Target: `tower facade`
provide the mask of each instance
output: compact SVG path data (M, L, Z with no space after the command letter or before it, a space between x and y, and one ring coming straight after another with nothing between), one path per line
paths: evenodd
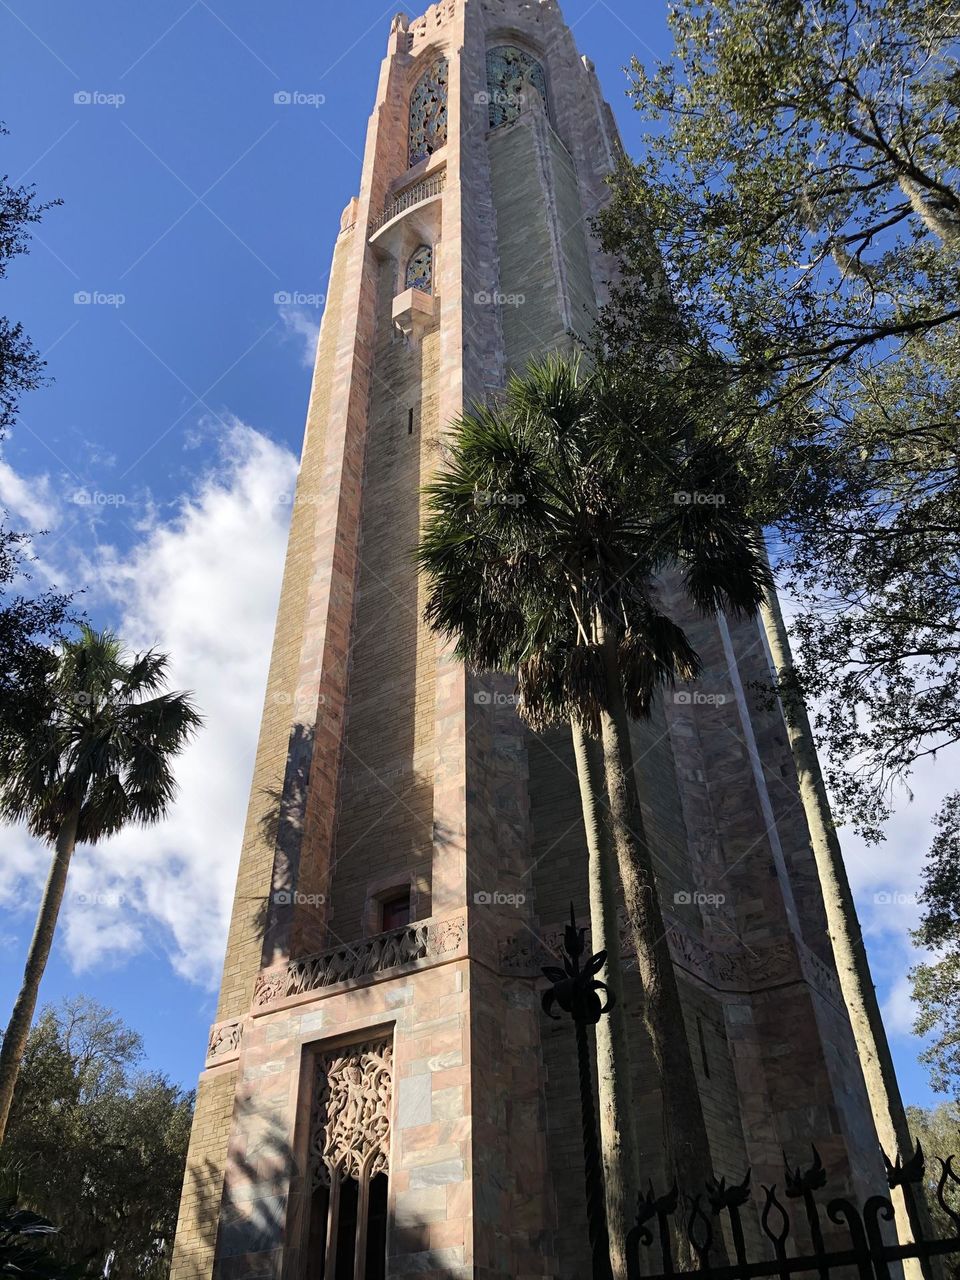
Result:
M554 0L442 0L416 21L394 18L369 127L359 194L346 206L331 266L219 1005L199 1088L172 1270L173 1280L268 1276L294 1280L358 1280L373 1277L576 1277L588 1274L576 1073L567 1026L542 1023L538 980L571 900L587 909L586 853L572 749L567 734L531 735L517 719L510 680L472 678L422 623L423 593L411 555L422 515L421 488L439 467L444 426L537 354L571 347L588 329L612 271L589 234L619 147L613 117ZM781 714L752 702L751 682L769 677L768 655L756 624L689 617L689 630L706 668L696 688L669 696L634 733L634 755L716 1168L730 1177L752 1165L755 1185L781 1177L783 1153L802 1163L813 1137L834 1181L859 1192L882 1172L863 1082L833 966L817 878ZM626 973L638 1132L645 1174L663 1186L661 1091L641 1025L639 978Z

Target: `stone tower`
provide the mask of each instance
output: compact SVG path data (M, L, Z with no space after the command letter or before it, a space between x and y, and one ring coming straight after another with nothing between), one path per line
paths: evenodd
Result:
M578 1107L570 1028L540 1018L538 975L571 899L587 910L586 858L572 750L566 735L531 736L516 718L510 682L472 679L422 624L422 592L410 554L444 426L535 354L568 346L587 330L610 271L588 233L619 143L591 64L579 54L554 0L441 0L415 21L394 18L369 126L359 194L347 204L334 248L218 1012L200 1082L172 1272L173 1280L268 1276L293 1280L353 1280L364 1277L577 1277L587 1274ZM635 733L635 756L717 1171L738 1176L751 1164L756 1185L781 1178L782 1152L803 1161L813 1137L834 1179L857 1191L877 1173L877 1147L854 1046L837 987L810 845L780 713L751 705L751 682L767 675L767 653L755 624L690 619L706 671L695 689L671 696ZM646 1173L662 1178L660 1089L637 1017L632 1028L638 1131ZM627 973L626 1003L638 1011L637 975Z

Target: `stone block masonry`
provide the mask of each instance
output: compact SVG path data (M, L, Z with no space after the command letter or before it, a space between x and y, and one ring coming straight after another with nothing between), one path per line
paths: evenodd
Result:
M424 589L411 558L423 515L423 487L443 464L444 434L467 405L496 396L509 374L543 352L575 350L616 271L589 236L619 146L612 115L554 0L443 0L414 21L393 19L376 89L357 195L346 205L331 267L219 1002L197 1098L171 1280L318 1280L327 1217L314 1183L326 1137L375 1158L386 1177L386 1275L442 1280L565 1280L588 1274L575 1059L568 1027L542 1021L537 973L572 900L587 917L586 851L569 733L529 734L515 715L511 677L471 675L423 622ZM685 1021L717 1172L739 1178L750 1163L756 1184L780 1178L781 1149L799 1161L816 1140L836 1185L879 1174L869 1109L824 935L822 902L780 714L752 704L748 692L767 660L753 626L687 616L709 701L667 697L632 734L634 765L681 987ZM643 1022L643 992L623 938L638 1131L645 1175L666 1187L661 1092ZM388 1064L372 1084L356 1064L370 1048ZM430 155L408 147L414 100ZM386 904L410 910L410 925L385 923ZM416 251L420 296L412 298L406 268ZM675 583L666 580L663 597L684 616ZM336 1107L323 1072L338 1062ZM756 1239L756 1215L744 1214L747 1239ZM357 1191L361 1223L371 1185Z

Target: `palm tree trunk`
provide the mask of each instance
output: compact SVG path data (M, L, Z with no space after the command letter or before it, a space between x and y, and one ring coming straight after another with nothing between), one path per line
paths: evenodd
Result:
M613 833L627 913L645 995L644 1019L649 1035L663 1098L668 1182L674 1173L681 1191L689 1197L703 1194L705 1185L713 1176L706 1126L658 893L653 863L640 808L629 737L629 721L622 695L616 634L598 623L598 636L603 654L607 704L601 714L603 748ZM677 1232L677 1248L683 1251L678 1261L692 1261L685 1233Z
M75 847L79 813L75 811L65 818L57 835L54 853L25 967L23 981L0 1046L0 1144L4 1138L17 1079L35 1011L40 983L49 957L65 889L70 862Z
M818 874L835 964L856 1045L879 1142L891 1160L908 1158L914 1148L863 940L861 929L825 787L810 722L801 698L789 697L781 701ZM776 593L771 591L761 614L778 681L789 680L793 670L788 633ZM911 1231L905 1203L894 1196L900 1239L908 1239Z
M630 1059L626 1029L615 871L608 827L598 810L597 801L603 794L603 773L598 744L588 737L579 721L571 717L571 729L576 759L589 860L588 865L592 951L606 950L608 960L599 976L607 985L614 1002L611 1011L595 1027L601 1146L603 1161L609 1243L614 1280L627 1280L626 1236L636 1217L639 1178Z

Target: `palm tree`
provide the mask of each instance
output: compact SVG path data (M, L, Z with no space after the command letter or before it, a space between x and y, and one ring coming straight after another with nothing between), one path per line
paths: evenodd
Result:
M698 675L701 665L682 628L659 607L655 583L662 574L679 572L689 602L708 616L721 609L753 617L762 603L769 576L749 510L744 468L718 428L707 430L678 411L665 379L633 380L582 371L578 361L554 356L511 378L499 403L476 407L452 425L445 471L426 490L428 514L417 555L429 582L426 615L433 628L456 638L458 655L475 670L516 670L521 694L521 714L535 730L567 719L573 727L591 858L591 902L604 902L603 929L593 945L608 947L606 982L618 994L619 945L610 948L611 878L596 882L604 861L604 827L608 824L644 992L643 1013L663 1089L666 1151L681 1186L694 1193L712 1176L706 1131L657 889L653 856L643 823L631 754L629 720L648 716L659 687ZM633 1211L631 1155L604 1150L608 1195L612 1242ZM602 1106L628 1134L632 1115L628 1070L618 1049L612 1071L599 1072ZM609 818L599 824L589 802L599 789L589 778L587 739L600 739Z
M25 821L31 833L53 845L54 854L28 954L22 984L0 1047L0 1143L4 1136L17 1076L34 1014L40 982L49 956L75 844L95 843L132 824L152 825L165 815L177 789L170 764L202 722L188 694L163 692L169 658L156 650L130 656L113 634L84 627L78 640L63 643L49 681L44 718L27 734L9 737L0 748L0 814L12 821Z

